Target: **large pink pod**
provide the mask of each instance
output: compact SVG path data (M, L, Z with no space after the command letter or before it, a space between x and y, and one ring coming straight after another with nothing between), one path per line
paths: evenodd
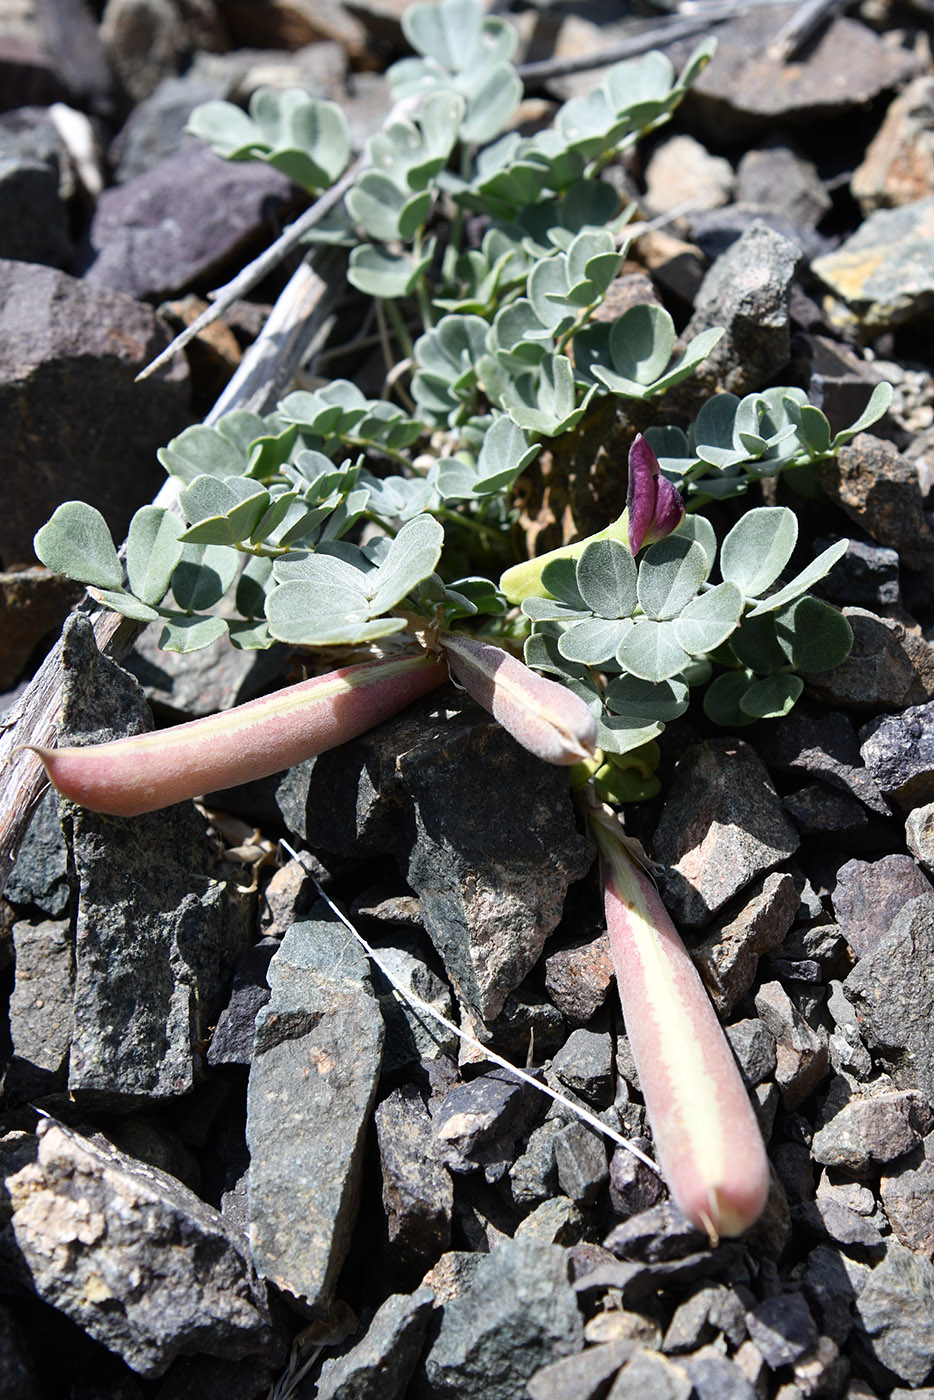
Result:
M450 671L457 682L480 704L526 749L545 761L562 766L570 766L593 756L597 739L597 722L584 702L564 686L540 676L500 647L451 633L440 638Z
M167 729L84 747L35 747L55 788L66 798L98 812L125 817L149 812L208 792L261 778L351 740L448 679L446 668L441 660L420 654L373 660L305 681L224 712Z
M601 853L607 926L626 1026L661 1167L677 1206L712 1239L744 1233L759 1217L769 1194L769 1165L757 1119L724 1032L693 963L651 880L638 866L616 834L598 819L593 824Z

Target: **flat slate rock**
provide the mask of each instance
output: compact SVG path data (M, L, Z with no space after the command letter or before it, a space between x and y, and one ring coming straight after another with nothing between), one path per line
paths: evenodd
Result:
M257 1014L254 1053L248 1087L247 1136L251 1156L249 1196L251 1250L257 1271L319 1312L327 1311L347 1250L359 1203L365 1133L378 1084L383 1036L383 1022L370 986L367 960L358 944L322 903L315 908L323 916L292 925L268 969L270 1000Z
M891 854L872 862L855 859L847 862L838 870L836 886L831 897L834 914L844 936L859 958L872 953L886 936L896 916L909 901L921 895L934 894L934 887L913 859L907 855Z
M858 230L835 251L814 260L811 270L830 290L825 306L830 320L838 326L873 338L885 330L926 318L934 302L934 196L896 209L880 209L870 214Z
M233 257L246 254L252 245L275 236L269 212L277 206L281 220L287 213L294 191L289 179L267 164L224 161L203 144L182 150L141 175L102 194L89 233L94 257L85 275L87 282L143 299L163 298L187 290L193 283L217 276L218 270Z
M12 933L16 966L14 987L9 1004L9 1030L13 1054L4 1076L3 1090L15 1100L27 1100L64 1089L73 1028L74 952L68 921L45 920L37 924L21 921L13 925Z
M101 510L118 541L123 539L133 511L153 498L165 479L155 455L157 448L189 424L186 360L180 357L139 385L134 376L169 343L170 335L151 308L104 287L94 287L50 267L4 260L0 264L0 420L5 425L0 441L0 477L16 481L28 461L30 490L7 492L0 522L0 563L4 567L33 561L32 538L63 498L81 499Z
M929 1377L934 1363L934 1264L912 1252L896 1241L888 1245L885 1258L872 1272L860 1292L856 1305L857 1324L875 1357L900 1379L919 1387Z
M934 536L925 516L924 498L915 464L897 451L893 444L870 433L860 433L834 456L817 467L817 479L822 489L851 520L881 545L893 548L909 569L924 570L934 562ZM852 597L844 601L852 603L860 601Z
M853 631L853 643L849 657L843 663L829 670L803 673L808 694L833 708L845 707L854 715L870 716L920 705L934 698L934 649L923 638L908 630L894 618L879 616L865 608L845 606L842 610Z
M0 1253L8 1278L19 1280L145 1377L160 1377L179 1354L201 1353L232 1358L256 1355L277 1358L264 1289L256 1283L248 1262L219 1213L169 1175L132 1159L98 1138L93 1142L48 1117L38 1123L35 1139L22 1133L0 1141L0 1166L9 1207L8 1221L0 1233Z
M402 1400L422 1349L428 1327L435 1309L435 1298L430 1288L422 1287L411 1295L393 1294L378 1308L360 1339L352 1338L343 1353L325 1360L316 1384L315 1400Z

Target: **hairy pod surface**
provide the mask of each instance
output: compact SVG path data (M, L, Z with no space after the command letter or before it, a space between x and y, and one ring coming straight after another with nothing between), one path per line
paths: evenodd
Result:
M467 692L492 715L526 749L543 760L559 766L569 766L591 757L596 747L597 735L596 720L582 700L560 684L543 678L500 647L462 636L446 635L441 640L451 673Z
M713 1240L744 1233L759 1217L769 1192L769 1167L757 1119L726 1038L690 956L649 877L638 866L618 837L599 819L592 822L601 852L607 925L625 1021L661 1167L678 1207Z
M85 747L49 748L31 745L43 761L53 786L66 798L98 812L124 817L140 815L207 792L262 778L354 738L445 681L448 674L443 662L421 654L363 662L302 682L230 710L164 730Z

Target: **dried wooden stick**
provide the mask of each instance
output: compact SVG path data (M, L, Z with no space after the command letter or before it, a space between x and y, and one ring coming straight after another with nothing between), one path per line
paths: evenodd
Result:
M236 407L263 414L272 408L301 361L308 346L344 289L339 256L330 248L315 256L314 262L303 261L279 297L264 328L206 418L208 425ZM27 744L52 745L61 706L61 640L43 661L31 683L0 724L0 894L3 890L34 809L48 783L38 756L20 746ZM127 654L140 630L140 625L94 603L87 595L77 607L90 616L99 648L117 661ZM157 505L174 508L178 482L169 477L155 499Z

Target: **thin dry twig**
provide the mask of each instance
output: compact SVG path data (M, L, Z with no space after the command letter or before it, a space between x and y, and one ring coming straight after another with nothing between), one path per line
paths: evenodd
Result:
M765 48L766 57L775 62L786 62L797 54L820 29L848 6L851 0L802 0L802 2Z

